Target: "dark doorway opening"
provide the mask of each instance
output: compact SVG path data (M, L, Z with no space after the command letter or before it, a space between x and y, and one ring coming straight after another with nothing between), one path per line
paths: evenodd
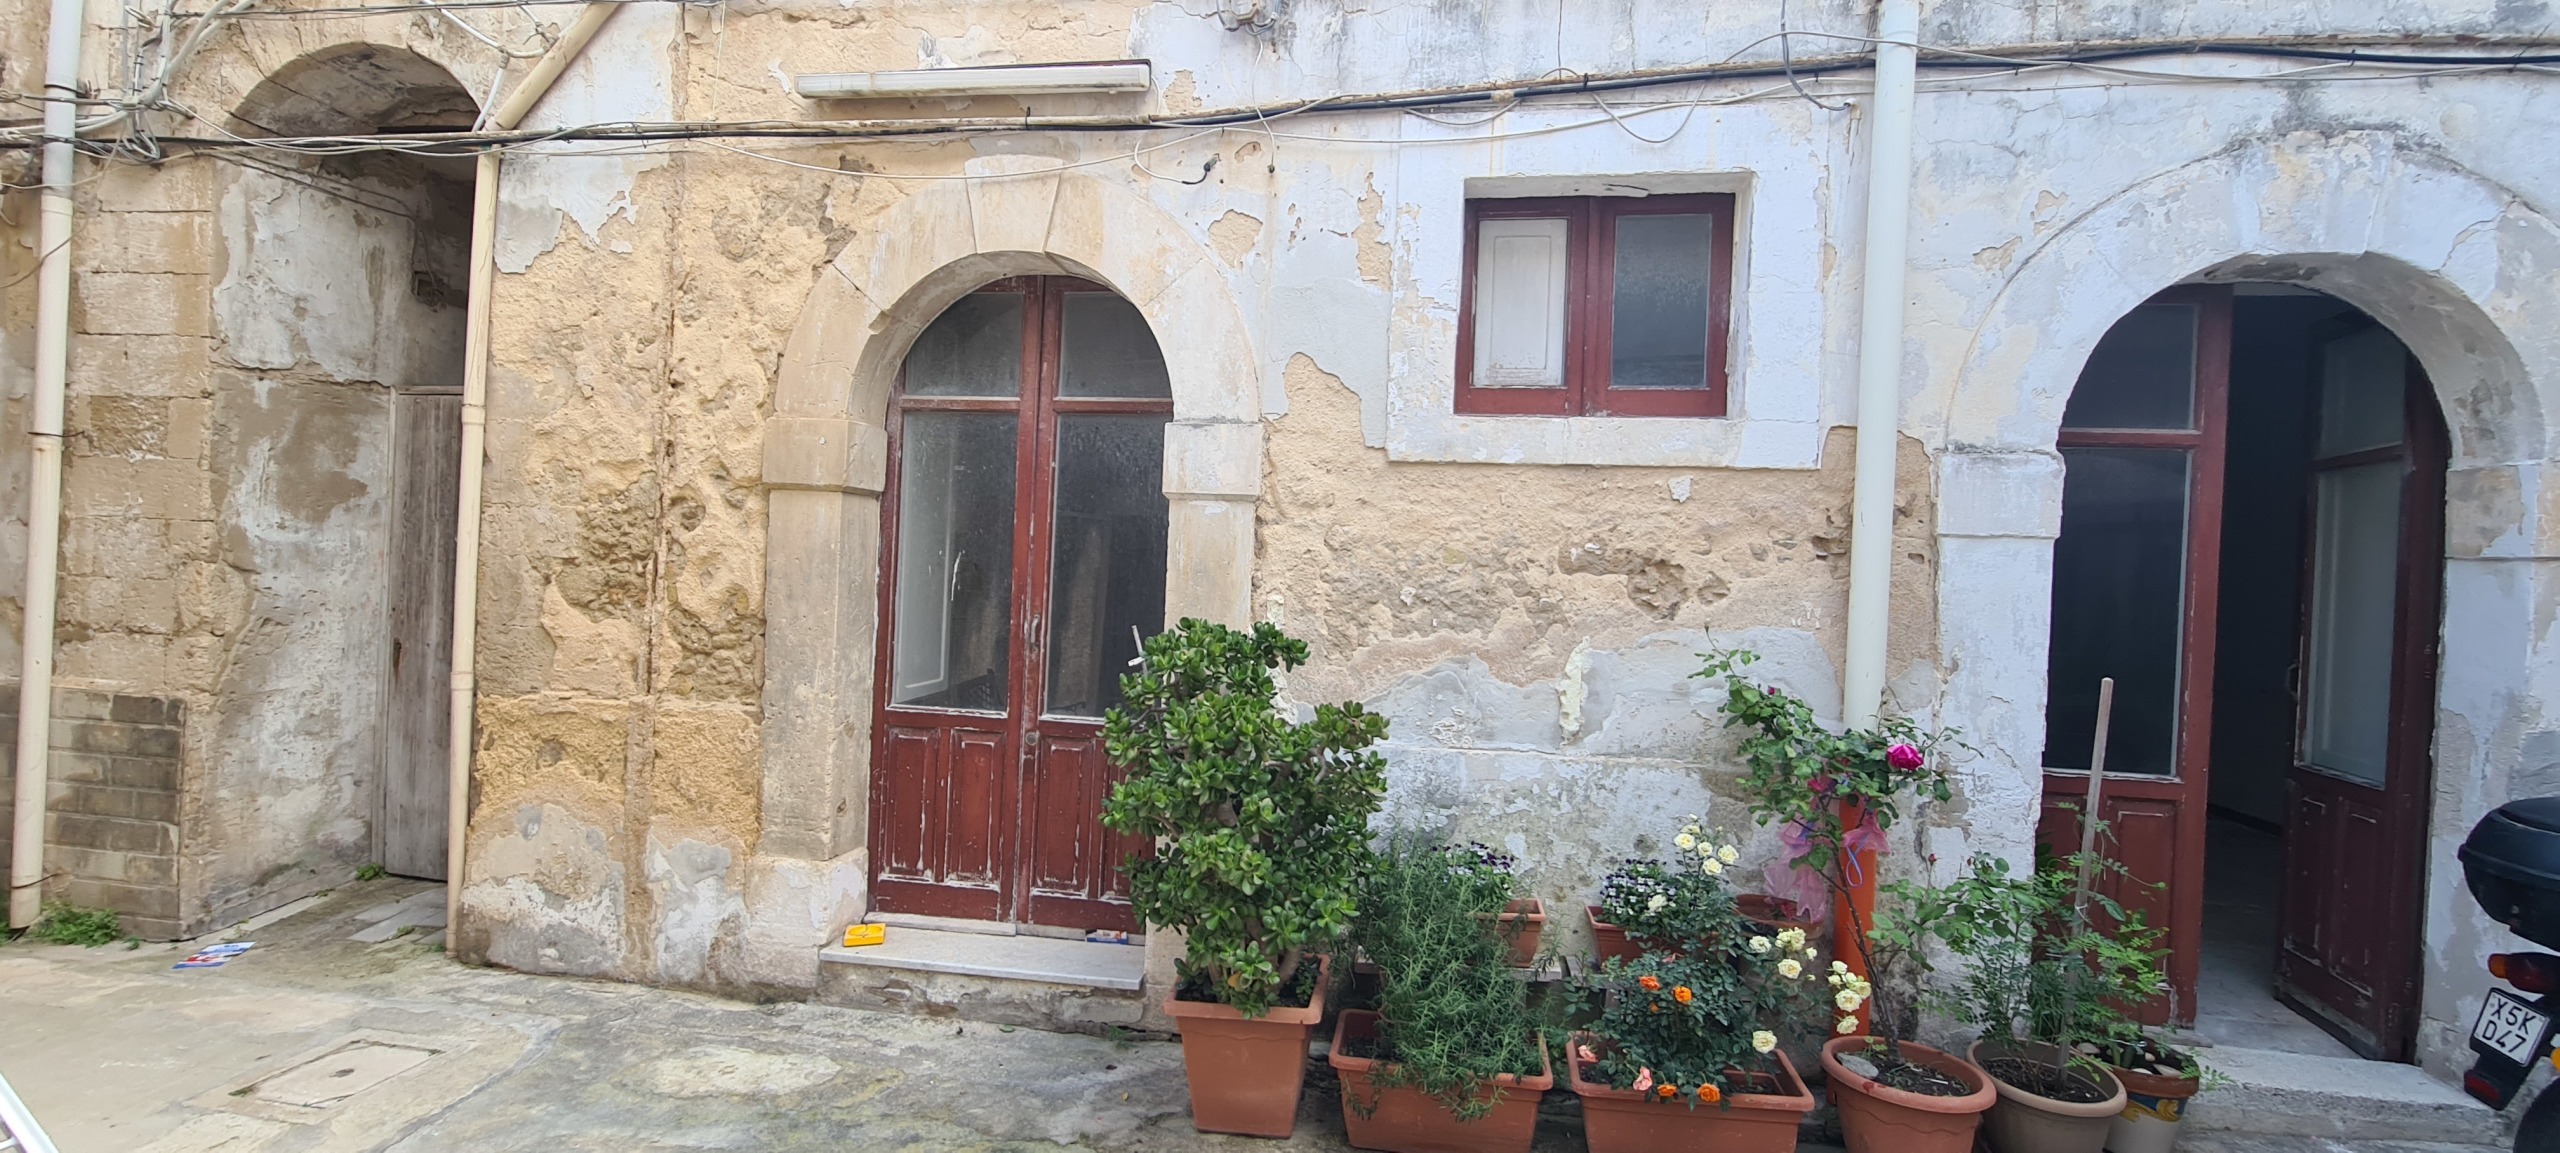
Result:
M2118 682L2108 750L2107 848L2146 886L2122 885L2117 896L2169 930L2171 995L2153 1013L2223 1044L2406 1061L2413 1038L2441 568L2445 438L2429 387L2411 355L2388 331L2343 301L2288 285L2172 288L2129 314L2101 341L2075 388L2059 441L2066 468L2061 539L2056 540L2047 722L2047 845L2075 841L2100 676Z

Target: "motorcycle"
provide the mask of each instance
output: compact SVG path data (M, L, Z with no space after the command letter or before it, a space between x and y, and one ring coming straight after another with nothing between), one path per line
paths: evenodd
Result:
M2484 910L2519 937L2546 948L2560 949L2560 796L2514 801L2490 813L2475 826L2457 853L2469 891ZM2502 1112L2511 1104L2535 1065L2549 1059L2560 1069L2560 1051L2555 1051L2553 1020L2560 1012L2560 957L2543 951L2493 954L2486 963L2491 975L2513 989L2491 987L2473 1024L2468 1045L2477 1057L2462 1081L2466 1093ZM2560 1090L2540 1092L2518 1123L2514 1148L2519 1153L2560 1153Z

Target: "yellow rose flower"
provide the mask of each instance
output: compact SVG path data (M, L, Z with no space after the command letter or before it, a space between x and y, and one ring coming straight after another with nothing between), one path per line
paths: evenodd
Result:
M1790 957L1779 962L1777 967L1780 974L1783 978L1792 980L1799 976L1802 970L1800 963Z
M1753 1033L1751 1041L1754 1050L1762 1054L1767 1054L1776 1048L1778 1040L1773 1032L1766 1030L1760 1030Z
M1855 1034L1857 1027L1857 1019L1853 1016L1844 1016L1838 1021L1836 1032L1841 1035Z
M1717 856L1722 863L1730 865L1738 863L1740 854L1737 848L1731 845L1725 845L1717 851Z

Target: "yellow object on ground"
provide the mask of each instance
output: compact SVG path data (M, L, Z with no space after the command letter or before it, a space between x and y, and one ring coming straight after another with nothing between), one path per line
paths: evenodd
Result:
M881 944L885 939L885 926L878 924L854 924L847 926L844 934L843 943L845 947L855 947Z

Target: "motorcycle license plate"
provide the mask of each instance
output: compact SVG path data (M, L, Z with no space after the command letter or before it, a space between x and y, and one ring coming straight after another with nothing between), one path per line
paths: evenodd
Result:
M2492 989L2488 994L2472 1030L2473 1040L2522 1066L2531 1066L2539 1057L2539 1048L2550 1027L2551 1017L2528 1003L2505 992Z

